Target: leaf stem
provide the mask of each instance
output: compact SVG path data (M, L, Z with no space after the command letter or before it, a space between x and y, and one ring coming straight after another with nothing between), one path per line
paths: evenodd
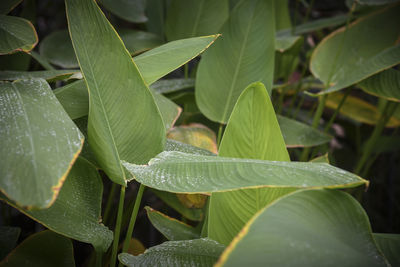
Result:
M221 123L219 127L217 139L217 147L219 148L222 137L223 126L225 126Z
M319 100L317 109L313 119L312 126L312 127L316 129L322 116L326 101L327 96L326 94L319 97ZM300 157L300 161L307 161L309 156L310 151L310 147L305 147Z
M119 239L120 234L122 217L124 204L125 192L125 187L121 185L120 196L116 224L114 234L114 238L112 250L112 254L110 263L110 267L114 267L116 263L118 249Z
M112 183L111 190L110 188L110 193L109 193L106 205L103 217L103 223L107 225L109 221L109 215L110 217L111 210L117 187L117 185L116 183Z
M140 184L138 192L136 198L134 208L132 212L131 218L130 221L128 228L123 246L122 253L126 253L128 251L130 242L133 232L134 227L136 220L138 212L145 187L143 184ZM122 266L122 264L119 264L119 266Z
M359 174L367 161L369 158L375 145L385 126L393 114L397 107L397 103L389 101L388 100L385 104L384 109L380 117L378 122L375 127L369 139L366 141L361 158L360 159L356 165L353 172L357 174Z

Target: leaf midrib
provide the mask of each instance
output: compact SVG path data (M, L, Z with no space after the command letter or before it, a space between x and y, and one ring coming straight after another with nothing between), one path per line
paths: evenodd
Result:
M228 118L226 118L228 110L229 105L231 101L233 90L236 84L237 79L241 61L242 61L243 54L245 49L244 49L247 45L247 41L250 29L253 22L254 17L255 7L253 7L252 12L251 18L246 29L245 36L244 40L241 47L238 59L238 64L236 64L235 70L232 81L231 85L228 91L227 101L224 110L222 118L222 121L224 121Z

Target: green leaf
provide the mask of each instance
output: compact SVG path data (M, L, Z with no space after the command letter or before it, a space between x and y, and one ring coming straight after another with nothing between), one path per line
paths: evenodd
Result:
M200 221L204 218L202 209L194 208L189 208L183 205L181 201L178 199L177 194L175 194L163 191L155 190L153 188L152 192L164 202L169 206L178 212L183 216L188 219L194 221Z
M11 81L23 79L44 79L50 82L59 80L63 80L75 78L81 78L81 75L79 70L46 70L42 71L0 71L0 80L7 80Z
M156 104L158 107L162 117L165 127L166 130L168 130L172 127L173 127L176 121L180 115L182 111L182 108L166 97L160 94L156 93L153 92L154 99Z
M273 107L268 95L267 91L263 84L259 83L253 83L246 88L239 98L234 108L228 123L220 146L219 155L225 157L246 158L268 160L290 161L289 155L286 149L284 140L280 131ZM208 220L208 236L213 239L227 246L244 225L256 212L275 199L294 190L293 188L257 188L229 192L213 193L210 198Z
M101 4L105 7L115 15L121 18L130 22L139 23L147 22L147 18L144 12L146 5L146 0L132 0L128 1L124 0L100 0Z
M61 30L59 31L55 31L46 36L41 42L39 49L40 55L47 59L51 63L55 65L59 66L63 68L75 68L79 67L68 32L67 30Z
M379 248L383 253L384 255L391 265L391 266L396 267L400 266L400 253L399 255L400 247L400 235L398 234L380 234L374 233L373 236Z
M360 87L366 92L373 95L384 98L388 100L400 102L400 71L395 69L388 69L370 77L360 82L358 85Z
M101 218L101 207L103 188L102 180L94 166L86 160L82 158L78 158L67 178L61 190L57 199L51 207L47 209L29 211L20 207L13 202L0 195L0 199L2 199L29 217L42 224L53 231L82 242L90 243L98 250L105 252L111 243L113 236L112 232L102 224L100 224Z
M148 20L146 23L146 27L148 31L156 34L161 37L165 36L164 35L165 17L165 11L166 1L164 0L147 0L146 4L146 8L145 12L148 18Z
M205 194L215 192L229 191L238 189L272 187L287 188L285 187L307 188L311 187L316 188L343 188L354 187L368 184L368 182L353 174L343 170L327 164L296 162L281 162L261 160L231 158L196 155L173 151L167 151L161 153L154 158L146 165L137 165L125 162L123 164L128 171L132 174L132 178L149 187L170 192L181 193L201 193Z
M177 151L181 152L194 154L201 155L207 155L209 156L216 155L208 150L201 148L188 144L184 143L171 139L167 139L165 148L163 149L166 151Z
M219 33L219 29L229 16L229 4L228 0L220 0L216 1L212 0L172 0L167 13L165 34L166 34L168 40L173 40Z
M61 267L71 267L75 266L72 242L68 239L50 231L43 231L38 233L37 233L30 236L26 239L3 260L0 264L1 267L29 267L33 266L50 267L58 266Z
M225 247L210 239L203 238L199 239L178 241L167 241L160 245L154 246L146 250L145 253L138 256L134 256L126 253L121 253L118 257L121 263L129 267L142 267L152 266L156 267L169 266L173 266L177 267L184 266L191 266L206 267L211 266L215 263Z
M347 97L340 110L339 113L355 121L373 125L377 124L381 115L379 110L373 105L361 99L354 96L347 96ZM326 107L333 109L337 109L342 98L344 94L340 92L336 92L330 94L327 98L326 103ZM386 127L396 127L400 125L400 120L392 116L386 125Z
M21 80L11 83L0 83L0 139L3 143L0 147L0 186L1 191L20 206L31 208L47 208L54 202L71 167L81 150L83 142L83 136L68 116L59 103L45 80L39 79L37 80Z
M89 97L87 87L83 80L79 80L58 88L53 91L58 100L61 104L70 117L72 119L76 119L88 115L89 105Z
M185 64L197 56L209 47L220 35L212 35L210 36L206 36L184 39L170 42L166 44L148 51L135 57L134 60L143 76L146 83L150 85L170 72Z
M131 55L143 52L158 46L162 45L163 43L162 39L159 36L152 33L142 31L138 31L129 29L120 29L119 32L120 36L129 52L131 53Z
M162 119L151 92L147 87L140 73L118 35L94 1L90 0L66 0L66 8L70 34L79 63L89 91L89 111L88 132L89 142L99 164L112 181L125 186L126 182L125 172L121 165L120 160L126 160L130 162L143 163L163 149L165 141L165 130Z
M200 148L205 149L217 155L217 149L216 138L215 134L212 130L205 126L201 124L196 123L192 123L192 124L175 127L170 130L167 135L168 138L188 144Z
M327 164L331 163L329 161L328 153L327 153L323 155L315 158L309 161L309 162L318 163L329 163Z
M16 246L21 230L20 228L16 227L4 226L0 226L0 261L3 260L6 255Z
M208 118L216 122L226 123L238 98L241 93L250 83L258 81L264 83L269 93L272 89L274 61L274 44L275 28L273 6L273 0L250 0L248 1L241 1L232 11L229 18L222 28L222 35L218 41L204 54L199 64L197 75L195 92L196 96L196 102L203 114Z
M287 81L290 79L290 75L296 70L298 63L299 65L299 60L298 56L303 48L304 38L298 38L294 44L288 49L284 51L277 51L275 54L275 58L274 79L277 80L282 79L283 81ZM278 86L279 88L283 86Z
M8 13L18 5L22 0L2 0L0 6L0 14L6 14Z
M311 59L310 68L315 77L319 78L329 88L319 93L322 94L330 93L345 88L366 78L399 63L400 61L400 45L397 44L400 33L400 21L397 16L400 12L400 5L395 5L362 18L354 22L347 30L343 27L326 37L317 47L314 51Z
M33 49L36 45L38 41L37 34L34 27L31 22L25 19L19 17L0 15L0 55L8 54L20 51L28 52Z
M199 234L194 227L177 220L168 216L149 207L145 207L146 212L149 219L153 226L165 236L169 240L175 241L178 240L187 240L199 238Z
M195 83L195 80L190 78L186 78L178 79L180 78L176 79L166 79L160 80L152 84L151 87L155 92L164 94L166 93L170 93L175 92L186 89L193 88Z
M277 118L287 147L307 147L320 145L329 142L332 138L332 137L324 133L305 124L289 118L282 116L278 115Z
M374 243L367 215L358 202L346 193L332 190L302 190L290 194L279 199L261 211L243 228L241 232L221 256L216 266L257 266L261 264L267 266L326 266L387 266L387 262Z

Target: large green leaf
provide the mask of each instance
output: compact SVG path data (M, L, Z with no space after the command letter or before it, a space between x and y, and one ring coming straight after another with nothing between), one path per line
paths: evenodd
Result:
M41 55L51 63L55 65L59 66L63 68L75 68L80 67L76 59L70 38L67 30L61 30L59 31L55 31L48 35L41 41L39 49Z
M165 75L183 65L197 56L209 47L220 35L211 35L207 36L197 37L173 41L159 47L155 48L135 57L134 60L143 76L147 84L151 84Z
M222 28L222 36L203 56L198 68L197 75L195 92L196 96L196 101L202 113L208 118L216 122L226 123L239 96L244 89L252 82L261 81L267 87L268 91L272 90L274 59L274 42L275 30L273 0L251 0L240 2L236 5L229 18Z
M26 239L3 260L0 264L1 267L30 267L34 266L49 267L59 266L60 267L71 267L75 266L72 242L68 239L50 231L43 231L30 236Z
M52 92L50 87L45 80L39 79L37 80L21 80L11 83L0 83L0 139L3 143L0 147L0 190L11 199L22 206L41 208L49 207L55 200L71 167L81 150L83 142L83 136L63 109Z
M376 246L372 236L367 215L358 202L346 193L332 190L305 190L298 191L281 198L261 211L248 222L241 232L221 256L216 266L322 266L387 266L387 262Z
M101 4L103 5L114 14L119 17L128 21L136 23L142 23L147 21L147 18L144 13L146 5L146 0L128 0L130 1L124 0L100 0Z
M165 141L165 130L161 116L151 93L121 40L100 9L93 0L66 0L66 6L69 29L76 54L89 91L89 109L88 132L89 142L98 162L112 181L122 185L126 185L126 178L125 173L119 160L126 160L132 162L143 163L163 149Z
M13 53L17 51L21 51L28 52L34 48L37 44L38 40L37 34L34 27L31 22L25 19L19 17L0 15L0 55L8 54Z
M112 241L113 235L111 231L106 227L99 223L101 220L101 207L103 188L102 181L95 167L83 158L78 158L71 170L61 190L57 199L51 207L47 209L29 211L20 207L13 202L0 195L0 199L2 199L28 216L52 230L66 236L83 242L90 243L97 249L101 251L106 251Z
M8 80L10 81L22 79L40 79L38 78L44 79L50 82L52 81L63 80L71 78L81 78L80 71L78 70L46 70L42 71L0 71L0 80Z
M360 87L366 92L373 95L377 96L382 97L388 100L400 102L400 71L395 69L389 69L384 71L370 77L360 82L358 85Z
M229 13L229 0L220 0L216 1L212 0L172 0L167 12L166 25L166 35L168 40L174 40L198 36L214 34L218 33L219 29L228 17Z
M253 83L246 88L239 98L234 108L228 123L220 146L219 155L227 157L260 159L265 160L269 160L290 161L289 155L286 149L284 140L280 131L273 107L265 87L260 83ZM293 188L257 188L229 192L213 193L210 198L208 220L208 236L213 239L227 246L244 225L256 212L275 199L294 190Z
M149 187L170 192L181 193L208 193L234 190L238 189L270 187L277 187L284 188L288 187L305 188L341 188L354 187L368 184L368 182L353 174L328 164L296 162L283 162L260 160L231 158L199 155L185 153L173 151L166 151L161 153L154 158L146 165L137 165L125 162L123 164L128 171L132 174L132 178Z
M8 13L18 5L22 0L2 0L0 4L0 14L6 14Z
M360 19L355 22L346 30L344 27L334 32L325 38L318 46L315 50L311 59L310 68L315 77L319 78L328 88L320 93L329 93L347 87L400 62L400 45L397 44L400 33L400 19L398 15L400 12L400 5L395 5Z
M128 50L132 55L135 54L140 53L158 46L162 45L163 43L162 39L159 36L149 32L140 31L129 29L122 29L118 31L125 45Z
M287 147L306 147L320 145L326 143L330 141L332 137L324 133L305 124L289 118L282 116L277 115L277 117L282 133L284 139Z
M217 242L210 239L204 238L200 239L177 241L168 241L163 243L163 244L151 247L142 254L138 256L134 256L126 253L122 253L118 257L120 261L127 266L132 267L145 267L150 266L157 267L172 266L176 267L185 266L190 266L207 267L211 266L215 263L225 247Z
M400 253L399 255L400 247L400 235L398 234L380 234L374 233L373 235L376 242L379 248L383 253L387 260L388 260L392 267L396 267L400 266Z
M0 227L0 261L16 246L21 230L21 229L17 227L1 226Z
M168 216L149 207L145 207L148 217L153 226L165 236L169 240L175 241L178 240L187 240L199 238L199 234L194 227L177 220Z

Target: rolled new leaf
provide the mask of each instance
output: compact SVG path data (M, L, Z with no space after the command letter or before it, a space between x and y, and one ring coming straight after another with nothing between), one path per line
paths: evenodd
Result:
M50 87L44 79L36 79L32 80L19 80L13 83L5 82L0 84L0 139L3 143L0 147L0 191L20 206L31 208L45 208L50 206L55 200L71 168L82 148L83 142L83 136L64 110L52 92Z
M369 185L367 181L349 172L324 163L284 162L261 160L230 158L189 154L175 151L169 152L162 152L154 158L146 165L136 165L131 163L123 162L124 167L132 174L132 178L149 187L165 191L179 193L205 193L228 191L246 188L279 187L312 188L349 188L364 185Z
M160 114L153 97L138 69L117 33L93 0L66 0L66 8L70 35L80 67L89 91L89 105L88 136L90 144L99 164L113 182L126 186L126 175L119 160L126 160L130 162L142 163L146 162L152 157L163 149L165 142L165 128Z

